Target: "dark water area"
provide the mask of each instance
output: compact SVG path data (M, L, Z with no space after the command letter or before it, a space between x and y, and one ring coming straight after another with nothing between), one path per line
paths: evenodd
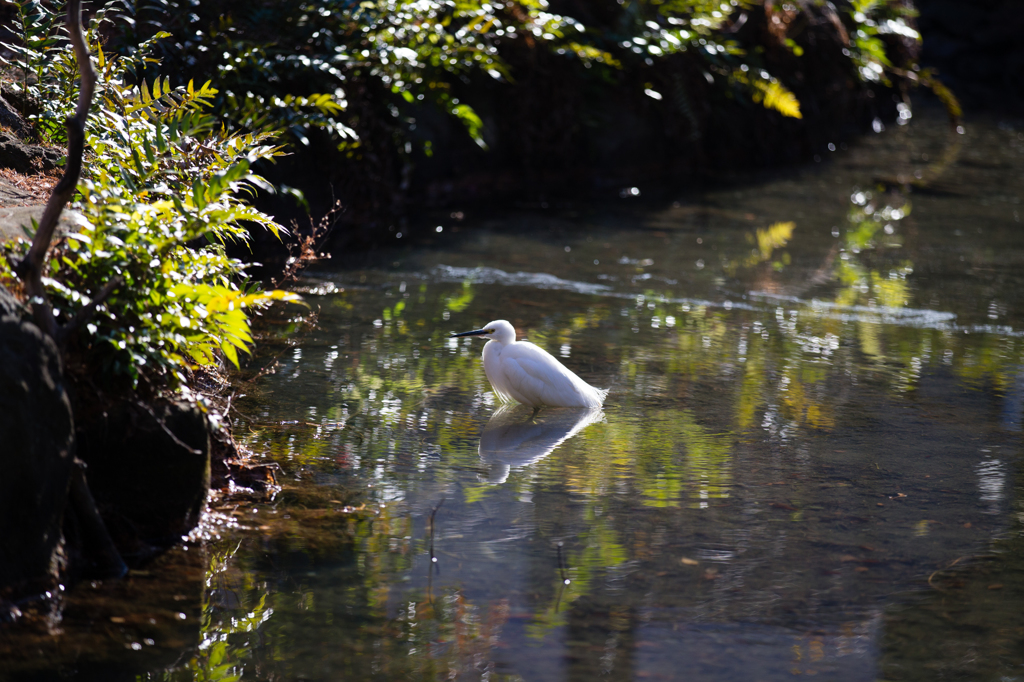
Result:
M234 429L242 445L281 465L281 490L270 502L216 510L181 548L123 584L80 587L67 595L58 634L36 635L5 667L11 679L252 680L551 680L1016 679L1024 677L1024 548L1020 486L1021 419L1024 408L1024 124L1002 120L968 121L961 135L927 112L795 172L655 203L624 189L622 201L606 206L529 208L417 222L435 235L371 257L329 262L297 283L311 308L269 312L262 347L239 384ZM603 411L499 407L484 376L478 340L447 338L501 317L609 395Z

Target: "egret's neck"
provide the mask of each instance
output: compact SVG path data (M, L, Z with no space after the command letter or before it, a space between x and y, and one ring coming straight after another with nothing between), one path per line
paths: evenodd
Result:
M501 353L504 346L496 340L492 339L486 342L483 347L482 356L486 373L487 371L489 378L497 369L497 365L500 361Z

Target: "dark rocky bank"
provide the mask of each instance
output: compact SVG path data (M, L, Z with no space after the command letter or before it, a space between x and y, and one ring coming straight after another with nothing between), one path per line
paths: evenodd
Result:
M936 68L943 82L952 89L968 110L992 109L1024 116L1024 3L1019 0L916 0L920 14L918 22L923 38L921 58L923 65Z

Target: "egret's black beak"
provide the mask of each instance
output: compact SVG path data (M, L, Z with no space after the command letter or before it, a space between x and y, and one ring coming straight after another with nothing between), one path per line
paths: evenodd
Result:
M484 329L480 329L478 330L470 331L459 333L451 333L450 338L484 335L490 333L490 330Z

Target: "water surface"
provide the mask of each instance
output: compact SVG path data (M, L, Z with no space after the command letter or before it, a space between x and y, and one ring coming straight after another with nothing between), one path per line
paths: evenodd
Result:
M810 674L850 681L925 674L895 641L959 637L934 625L903 632L928 610L919 595L940 588L950 566L991 551L1019 532L1012 512L1023 403L1020 204L1024 142L1011 126L978 126L959 136L939 120L888 132L790 177L689 196L671 205L616 204L587 210L532 207L488 219L449 217L429 248L397 249L369 267L312 273L300 286L319 313L317 329L291 337L275 369L239 405L248 445L284 466L284 492L258 519L273 530L244 538L224 576L241 595L242 612L261 603L267 620L230 650L242 677L308 679L488 678L541 680L652 679L767 680ZM446 337L502 317L595 385L612 389L604 411L498 409L482 371L479 341ZM211 635L238 610L210 608Z
M780 176L649 205L629 198L590 208L525 207L495 215L458 214L416 221L393 250L350 268L310 272L298 285L317 317L297 308L268 314L266 340L236 401L236 432L245 446L280 464L282 490L272 502L213 517L207 530L221 537L191 546L208 552L195 648L144 674L145 679L346 680L475 679L506 680L782 680L814 675L831 680L922 679L1016 679L1024 674L1019 615L1024 598L1017 486L1024 376L1021 198L1024 194L1024 132L1007 123L977 121L960 136L937 116L837 149L823 163ZM603 411L499 408L482 371L479 340L447 338L501 317L610 396Z

